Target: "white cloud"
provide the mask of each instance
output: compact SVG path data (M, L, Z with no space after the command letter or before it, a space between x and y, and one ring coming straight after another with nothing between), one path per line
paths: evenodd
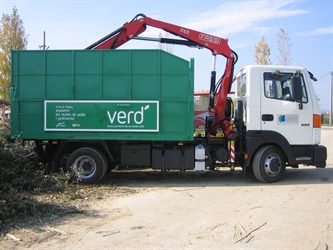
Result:
M260 35L260 36L264 36L268 33L272 31L270 30L274 30L277 28L273 27L254 27L252 30L256 33Z
M222 4L215 9L200 13L192 13L190 14L196 17L188 19L184 24L184 26L196 30L208 31L213 34L227 36L231 34L236 33L255 28L257 24L268 20L305 14L309 12L305 10L287 8L296 1L266 1L235 1Z
M324 28L325 27L321 27L310 31L298 33L296 34L303 36L319 36L324 35L333 34L333 26L331 26Z

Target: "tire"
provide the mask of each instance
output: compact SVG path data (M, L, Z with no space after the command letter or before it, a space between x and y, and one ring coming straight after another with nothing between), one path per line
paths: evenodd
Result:
M284 154L281 149L275 146L264 146L258 150L254 157L253 162L253 172L255 176L258 180L262 182L271 183L279 181L283 176L285 172L286 163L286 159Z
M66 164L66 168L71 174L72 179L78 178L82 180L83 183L90 184L96 183L101 180L104 176L106 172L107 168L107 164L106 157L99 150L92 148L87 147L83 147L76 150L70 155L68 159Z
M102 155L105 163L105 167L103 175L101 179L105 176L108 171L108 164L107 157L104 155L106 154L104 154L100 151L96 149L94 150L96 150Z

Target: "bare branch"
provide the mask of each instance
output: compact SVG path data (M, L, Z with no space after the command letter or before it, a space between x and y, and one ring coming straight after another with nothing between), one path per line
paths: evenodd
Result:
M278 57L278 59L281 64L286 66L291 64L292 63L291 52L292 46L289 35L288 34L284 29L280 28L279 32L277 35L278 39L277 41L278 45L278 49L280 53L280 57Z
M160 41L158 44L158 48L168 52L171 53L173 53L174 47L174 45L172 44L162 44ZM164 37L164 38L168 38L170 37L170 33L165 32ZM159 32L159 38L163 38L163 36L162 32Z

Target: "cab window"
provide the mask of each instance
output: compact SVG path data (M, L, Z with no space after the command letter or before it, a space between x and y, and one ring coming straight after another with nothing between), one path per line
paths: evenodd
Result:
M246 94L246 75L245 73L243 74L237 78L237 97L245 96Z
M270 72L266 72L268 73L264 73L264 92L266 97L274 99L290 101L294 101L293 96L293 90L291 82L291 77L294 75L291 73L283 73L283 77L279 79L272 78ZM302 100L303 104L308 102L307 92L303 76L301 73L300 79L301 78L303 97L302 95Z

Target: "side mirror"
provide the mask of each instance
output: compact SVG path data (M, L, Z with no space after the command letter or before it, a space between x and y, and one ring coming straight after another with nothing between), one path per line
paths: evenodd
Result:
M293 76L292 79L292 83L294 96L294 100L297 101L301 101L302 99L302 89L300 77Z
M303 94L302 91L302 87L301 80L299 74L299 72L298 72L293 76L291 78L291 82L293 89L293 97L294 101L296 101L300 102L300 104L299 106L301 110L303 108L302 101Z

